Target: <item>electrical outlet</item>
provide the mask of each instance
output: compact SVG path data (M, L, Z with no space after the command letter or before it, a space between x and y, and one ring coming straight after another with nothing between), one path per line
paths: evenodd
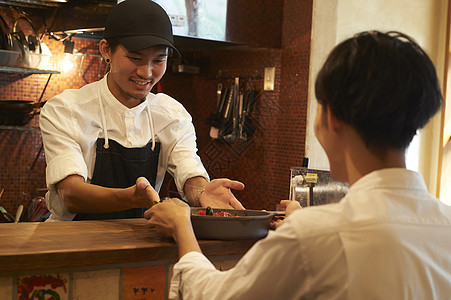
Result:
M274 90L275 74L275 67L266 67L264 73L264 90L267 91L272 91Z

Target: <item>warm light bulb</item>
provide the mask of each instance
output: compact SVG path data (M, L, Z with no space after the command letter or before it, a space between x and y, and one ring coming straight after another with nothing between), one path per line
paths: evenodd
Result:
M76 66L76 62L74 56L71 54L67 53L66 52L62 58L61 57L59 68L60 72L64 74L69 74L75 71Z

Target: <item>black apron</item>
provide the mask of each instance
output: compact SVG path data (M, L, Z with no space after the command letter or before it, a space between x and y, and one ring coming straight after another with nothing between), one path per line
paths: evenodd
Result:
M145 146L141 148L126 148L113 140L109 139L109 148L105 150L104 146L105 140L100 137L96 142L96 159L91 184L112 188L126 188L135 184L138 177L144 177L148 179L152 186L155 188L160 148L160 143L156 141L154 150L151 149L152 143L149 143ZM135 208L122 211L107 213L78 213L73 220L91 220L112 219L141 218L146 208Z

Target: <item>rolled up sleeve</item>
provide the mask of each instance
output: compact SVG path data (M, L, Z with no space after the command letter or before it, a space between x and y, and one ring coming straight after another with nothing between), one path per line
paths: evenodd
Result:
M44 106L40 114L40 125L44 146L45 156L47 165L46 172L46 177L47 187L50 188L55 184L70 175L77 174L87 179L87 166L82 154L81 148L77 139L79 133L76 119L71 111L68 107L61 104L62 100L57 98L53 98Z

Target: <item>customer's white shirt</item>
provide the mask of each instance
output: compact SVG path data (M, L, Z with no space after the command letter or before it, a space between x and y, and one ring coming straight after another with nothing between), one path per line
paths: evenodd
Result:
M420 174L404 169L385 169L368 174L351 186L347 194L339 203L301 209L290 215L282 226L254 245L232 269L223 272L216 270L206 257L197 252L191 252L183 256L175 266L170 292L170 298L197 299L390 299L451 299L451 207L445 205L430 195Z
M55 188L55 184L70 175L75 174L83 176L87 182L91 181L96 157L95 148L96 139L104 137L99 98L99 87L102 96L109 139L114 140L125 147L142 147L152 140L152 136L148 113L150 109L155 139L161 143L156 183L156 191L160 189L167 169L173 175L179 191L183 196L183 187L186 180L196 176L202 176L208 179L208 175L197 154L196 137L191 117L182 105L174 99L164 94L154 94L150 93L142 104L130 109L119 102L108 90L106 76L101 80L87 85L77 90L67 90L49 100L42 109L40 115L40 125L44 143L45 155L47 164L46 175L47 186L49 190L46 196L47 206L51 212L50 221L59 220L72 220L75 215L67 211Z

